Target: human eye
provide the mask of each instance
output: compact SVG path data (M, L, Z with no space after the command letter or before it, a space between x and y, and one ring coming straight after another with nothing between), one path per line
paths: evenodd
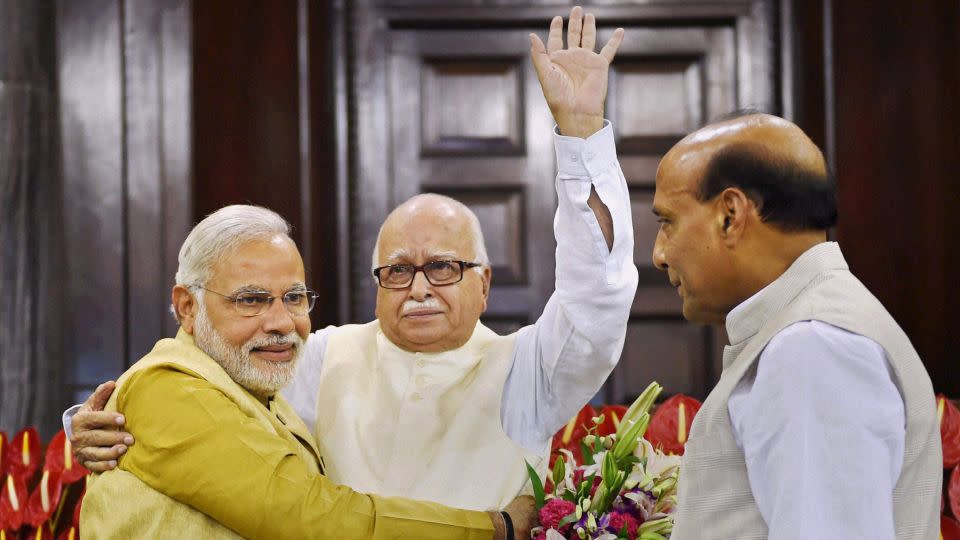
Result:
M437 279L448 279L456 275L459 269L459 267L457 263L453 261L434 261L426 265L429 272L430 272L431 276Z
M413 271L413 267L410 265L404 265L393 265L388 267L388 271L391 276L396 276L401 277L409 274Z
M301 305L306 302L307 294L305 291L292 291L286 293L283 298L284 303L288 305L297 306Z
M241 306L259 306L268 304L270 300L270 296L265 293L241 293L236 296L237 304Z

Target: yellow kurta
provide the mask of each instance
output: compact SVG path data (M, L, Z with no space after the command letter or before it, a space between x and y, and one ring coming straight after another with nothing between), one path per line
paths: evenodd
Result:
M320 473L318 453L305 426L280 396L271 400L269 408L230 379L220 366L195 346L192 337L181 331L175 339L160 340L152 351L122 376L107 408L125 415L127 427L137 438L116 469L91 480L80 517L84 538L237 538L390 538L431 539L436 538L491 539L493 527L487 513L452 509L431 503L360 494L334 483Z

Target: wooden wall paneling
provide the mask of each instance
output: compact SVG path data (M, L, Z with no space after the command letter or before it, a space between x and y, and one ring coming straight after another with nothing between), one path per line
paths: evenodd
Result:
M227 1L209 0L193 3L193 135L194 203L195 217L200 218L227 204L248 203L266 206L280 213L294 226L293 238L301 244L300 159L298 6L296 2L275 3L262 0Z
M452 196L474 209L484 231L493 268L493 286L486 318L499 325L504 332L513 329L517 320L535 320L552 289L553 241L530 242L532 227L538 227L536 238L552 240L551 226L555 203L553 185L553 154L549 131L552 124L531 67L517 45L523 43L527 33L515 30L464 29L460 30L397 30L390 33L390 85L392 181L392 206L417 193L431 191ZM532 159L549 165L531 166ZM529 104L531 98L544 109Z
M312 2L308 0L299 0L300 61L301 193L309 205L302 205L304 241L304 254L309 283L319 295L317 306L311 314L314 328L346 322L342 315L346 290L345 281L349 268L347 258L340 253L349 245L345 240L347 232L346 217L346 172L338 161L338 153L346 147L346 129L337 123L341 105L345 103L346 96L340 87L339 63L346 55L338 44L346 30L343 26L345 20L338 15L332 2Z
M161 67L159 105L161 111L159 141L161 149L160 168L162 175L162 226L163 278L167 285L159 307L165 311L178 265L178 254L183 241L192 227L194 215L192 189L194 179L192 167L192 150L193 146L191 106L192 102L192 0L164 0L160 14L159 46ZM173 317L164 313L162 336L174 336L179 326Z
M125 113L123 117L126 186L125 231L128 299L124 315L127 335L126 366L130 365L149 351L158 338L163 335L164 320L167 316L162 306L169 304L172 276L165 275L163 240L166 226L163 219L164 185L162 167L162 104L161 5L136 1L124 3L123 20L123 106Z
M836 111L836 161L839 213L837 236L850 267L899 322L924 361L936 389L952 396L960 395L960 377L956 377L956 352L960 346L957 311L958 295L955 276L960 248L960 97L960 5L947 0L908 4L890 1L872 4L869 9L852 2L831 2Z
M65 288L67 299L65 329L71 368L67 376L76 401L83 401L91 387L122 372L127 355L126 308L125 290L128 280L125 264L125 207L123 113L123 58L121 44L123 31L121 3L113 0L92 0L85 2L58 0L56 5L60 124L62 156L66 242L66 262L69 268Z
M630 404L651 381L658 380L668 394L683 393L703 399L705 386L710 382L705 379L709 372L704 369L704 362L709 356L709 328L689 324L676 317L672 320L652 320L634 319L629 323L623 355L624 359L643 359L632 363L621 362L614 371L608 383L607 402Z
M37 426L45 438L57 430L56 413L64 405L61 319L63 312L62 213L55 124L56 100L53 3L48 1L22 2L0 2L0 285L5 299L0 307L0 430L12 433L27 425Z

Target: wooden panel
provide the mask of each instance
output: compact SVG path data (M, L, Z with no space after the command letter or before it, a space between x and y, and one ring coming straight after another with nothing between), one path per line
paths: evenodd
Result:
M193 165L197 180L194 185L195 217L200 218L227 204L248 203L266 206L279 213L295 226L292 237L302 244L300 197L291 195L300 193L300 151L298 6L296 2L269 2L265 0L206 0L193 3L194 39Z
M664 56L646 58L630 57L619 59L610 84L621 97L613 121L618 127L620 138L617 145L621 153L664 153L684 135L702 124L704 108L702 90L704 86L703 72L700 57L676 58Z
M610 403L630 403L649 382L656 380L670 393L683 393L703 399L708 391L705 379L705 364L708 360L709 328L689 324L679 321L656 321L634 320L629 323L627 338L621 361L611 376L607 398Z
M121 121L123 108L121 39L122 29L120 2L108 0L81 2L59 0L57 6L60 118L65 206L64 225L67 232L66 253L69 277L64 288L75 314L65 323L73 363L68 378L73 384L94 385L119 375L124 370L126 355L125 291L127 280L125 265L123 127Z
M0 287L4 299L0 307L0 431L12 433L27 425L37 426L45 440L60 428L56 419L67 398L63 390L64 368L63 344L64 286L65 269L62 258L62 201L54 114L56 110L54 12L52 2L0 2Z
M423 155L523 153L522 126L519 68L515 60L436 60L426 59L422 69L422 109ZM483 111L483 115L476 115L477 111Z
M960 347L960 316L957 309L960 297L956 271L960 264L960 117L960 3L949 1L905 4L886 0L867 8L852 2L829 2L833 22L833 55L836 80L836 163L839 215L837 237L851 268L899 322L924 361L937 391L960 397L960 379L957 375L957 351Z
M454 198L469 207L476 215L481 225L493 273L493 285L514 285L523 284L527 281L525 240L524 197L522 190L473 190L434 188L426 186L424 191L439 193Z

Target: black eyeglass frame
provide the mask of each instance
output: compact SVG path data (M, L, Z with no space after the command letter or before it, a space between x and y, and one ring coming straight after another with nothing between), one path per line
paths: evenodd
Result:
M459 260L437 260L428 262L422 265L415 265L403 263L399 264L386 265L373 269L372 273L376 279L379 286L386 289L393 290L405 289L410 287L415 279L418 272L422 272L428 282L433 286L446 286L456 284L463 280L465 269L469 269L483 266L483 264L474 262L470 262ZM431 265L441 263L454 263L459 265L460 271L459 278L454 281L443 283L435 283L431 280L426 268ZM401 286L385 286L379 275L382 270L395 267L409 267L413 269L409 282Z
M263 314L271 308L275 299L282 298L291 293L302 293L306 295L307 301L307 309L302 313L294 313L285 302L283 304L288 313L294 316L307 316L313 309L319 296L315 291L309 289L301 290L291 290L286 292L279 296L266 296L267 302L259 312L254 314L249 314L243 313L242 308L239 302L242 295L247 294L270 294L263 291L259 292L253 291L245 291L231 296L197 285L191 286L217 295L229 300L233 303L238 314L244 317L255 317Z

